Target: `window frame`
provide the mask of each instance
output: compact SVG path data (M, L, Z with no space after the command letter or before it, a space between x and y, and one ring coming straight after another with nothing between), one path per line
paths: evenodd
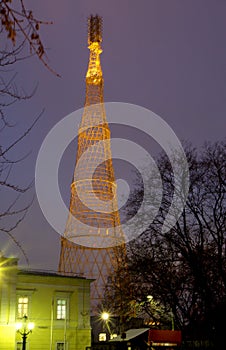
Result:
M24 294L20 293L21 294L17 294L17 298L16 311L16 317L17 319L21 319L25 316L29 317L30 307L30 299L29 294L28 296L25 292ZM20 304L19 299L24 299L27 298L27 303L21 303ZM27 311L25 314L24 311L24 305L27 305ZM19 311L19 305L23 305L23 308L22 306L21 311Z
M56 314L55 317L57 321L66 321L68 318L68 305L69 299L67 297L61 296L57 296L56 299L56 306L55 310ZM59 311L62 317L63 309L62 311L62 309L64 305L61 304L60 306L58 303L60 301L65 301L65 307L64 314L65 312L65 317L63 317L58 318L58 307L60 307L60 311Z
M59 339L57 342L56 340L55 346L55 350L60 350L62 349L58 349L58 344L63 344L64 346L63 350L67 350L68 348L68 343L63 341L63 340L60 341Z
M62 323L69 321L70 317L70 302L71 292L61 291L55 291L54 296L54 319L56 323L56 324L60 325ZM66 315L64 319L58 319L57 316L57 301L60 300L66 300Z
M16 291L16 298L15 315L15 319L21 320L24 317L19 317L18 309L19 299L21 296L22 298L27 297L28 299L28 306L27 315L25 315L29 318L31 317L32 301L32 296L36 290L37 289L29 289L17 288Z
M15 350L22 350L23 342L21 341L16 341L15 348ZM26 341L26 349L29 350L29 343L30 342ZM20 347L17 346L20 345Z

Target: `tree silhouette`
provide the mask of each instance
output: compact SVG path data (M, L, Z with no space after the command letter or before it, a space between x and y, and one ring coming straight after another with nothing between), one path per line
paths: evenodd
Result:
M20 199L22 195L29 191L32 185L31 183L26 186L22 186L11 180L11 176L18 163L25 159L27 155L15 160L14 152L18 147L20 142L28 135L39 119L43 112L38 115L22 134L13 140L3 143L3 138L7 138L8 133L12 127L17 127L10 123L7 117L7 111L9 107L18 102L27 100L31 98L35 92L35 88L30 94L26 94L23 90L18 88L16 82L16 74L14 70L15 64L19 61L24 60L31 56L35 55L50 72L57 76L59 76L49 65L43 42L39 34L40 26L51 23L37 19L34 15L32 11L26 8L23 0L0 0L0 7L0 69L0 134L1 138L0 147L0 190L2 200L0 210L0 231L10 237L21 249L26 259L27 258L22 246L16 239L13 233L25 216L33 200L27 200L27 204L21 205Z

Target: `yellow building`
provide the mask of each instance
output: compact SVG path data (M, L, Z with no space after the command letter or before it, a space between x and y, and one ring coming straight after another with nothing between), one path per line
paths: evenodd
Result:
M80 277L65 276L55 273L40 271L23 270L18 268L17 259L0 257L0 350L22 350L22 335L16 330L16 326L21 327L20 332L24 334L25 328L24 320L27 318L26 324L30 326L34 324L34 329L27 335L26 344L26 350L85 350L86 347L91 345L90 310L90 286L91 280ZM26 330L29 331L28 326Z

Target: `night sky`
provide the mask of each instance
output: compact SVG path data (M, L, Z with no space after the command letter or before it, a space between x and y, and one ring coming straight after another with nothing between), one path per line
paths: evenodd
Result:
M11 175L11 180L24 186L34 179L36 158L43 140L52 127L69 113L82 107L85 99L85 77L89 54L87 47L87 17L91 14L100 14L103 18L103 51L101 59L105 85L105 101L115 101L131 103L145 107L162 117L172 128L180 140L189 140L194 146L201 147L204 142L221 140L225 137L226 87L226 47L225 43L226 23L225 19L226 7L226 0L139 0L116 0L112 1L100 0L30 0L25 2L34 12L35 16L44 20L54 21L52 25L43 26L40 31L49 59L49 65L60 74L61 79L51 73L34 57L28 60L19 62L15 66L18 86L29 92L37 85L37 91L29 101L19 103L6 110L10 121L16 123L16 127L10 129L3 140L5 145L18 136L28 127L39 113L44 109L43 116L30 134L11 155L15 159L31 151L30 155L16 167ZM42 214L36 199L21 226L13 233L26 252L32 268L42 268L56 270L59 257L60 237L49 225ZM68 148L59 170L60 185L66 202L69 202L70 186L75 162L76 144ZM26 264L20 251L10 239L1 234L1 248L6 255L16 254L20 259L20 264ZM119 161L115 171L117 176L123 175L123 165ZM35 192L33 188L23 201L29 200ZM118 130L118 134L123 138L123 130ZM137 134L137 143L142 138ZM117 135L117 130L113 130L113 136ZM128 128L125 132L130 139ZM130 136L134 139L134 131Z

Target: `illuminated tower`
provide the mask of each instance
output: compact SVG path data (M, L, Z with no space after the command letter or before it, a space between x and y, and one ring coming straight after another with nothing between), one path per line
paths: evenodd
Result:
M91 286L91 305L93 312L101 301L108 275L117 268L125 256L124 237L120 227L120 219L118 210L115 179L112 161L110 142L110 130L107 122L103 99L103 77L100 60L102 36L102 19L98 16L90 16L88 23L88 47L90 51L89 63L86 78L86 97L84 110L79 130L76 163L71 190L70 210L64 234L61 241L61 251L59 269L61 273L81 274L88 278L96 279Z

